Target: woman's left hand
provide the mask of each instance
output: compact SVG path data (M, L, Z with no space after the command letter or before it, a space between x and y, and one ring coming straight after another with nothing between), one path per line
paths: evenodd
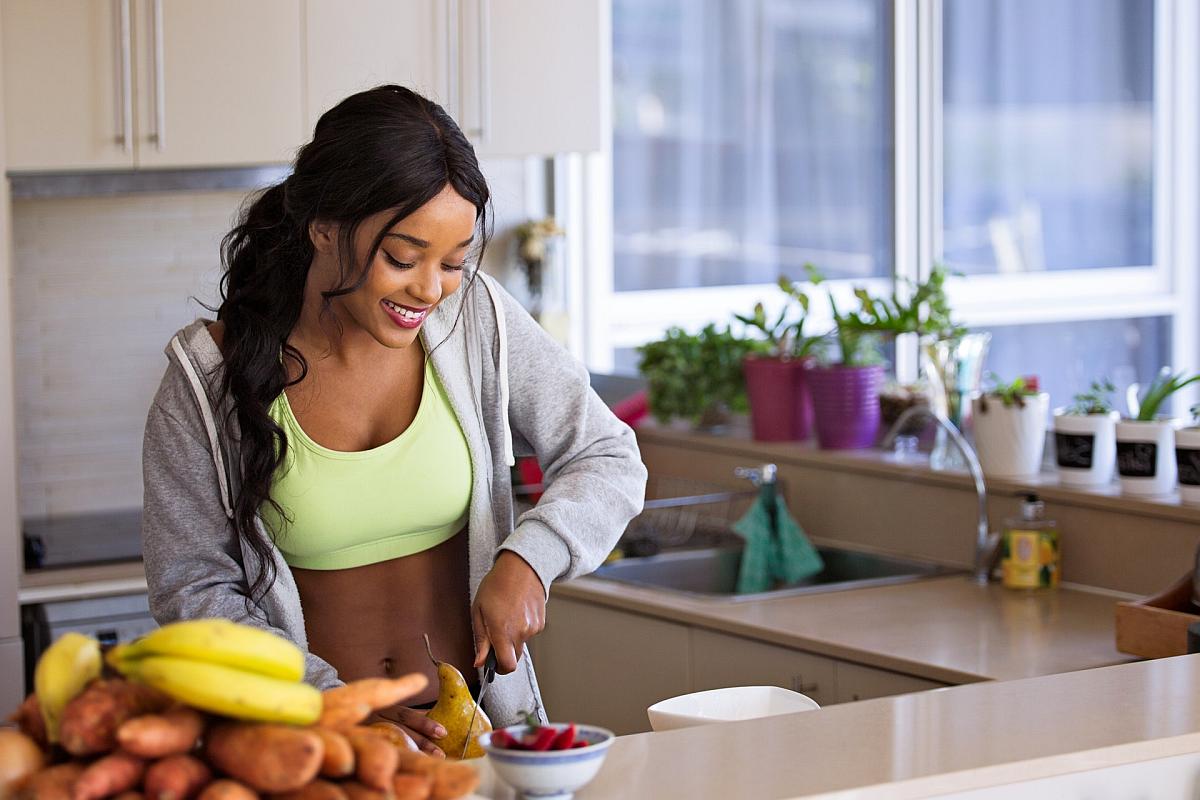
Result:
M475 668L482 667L490 649L495 651L498 672L505 674L515 671L525 643L543 629L545 622L545 590L539 576L526 561L512 551L502 550L497 558L493 567L481 582L472 607L472 620L476 652Z

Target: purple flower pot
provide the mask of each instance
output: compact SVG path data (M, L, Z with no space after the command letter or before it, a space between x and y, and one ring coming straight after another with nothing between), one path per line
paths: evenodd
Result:
M822 449L860 449L872 447L876 442L880 426L880 411L879 396L884 380L884 368L879 365L857 367L837 366L814 367L807 374L807 381L811 392L818 443Z
M752 435L756 441L792 441L805 439L810 435L813 415L811 398L805 376L814 363L814 359L783 359L775 357L749 356L742 363L750 403Z

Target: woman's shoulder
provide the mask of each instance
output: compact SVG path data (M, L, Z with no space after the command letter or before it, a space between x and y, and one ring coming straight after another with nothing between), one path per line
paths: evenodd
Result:
M223 321L219 320L206 323L206 329L217 348L223 355L225 354L224 343L225 326Z

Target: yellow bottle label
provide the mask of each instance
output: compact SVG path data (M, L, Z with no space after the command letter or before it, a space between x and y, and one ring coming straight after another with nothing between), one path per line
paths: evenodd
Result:
M1032 531L1026 530L1010 530L1005 533L1004 544L1004 557L1002 561L1002 582L1005 587L1028 589L1032 588L1055 587L1059 585L1059 555L1057 531L1050 529Z

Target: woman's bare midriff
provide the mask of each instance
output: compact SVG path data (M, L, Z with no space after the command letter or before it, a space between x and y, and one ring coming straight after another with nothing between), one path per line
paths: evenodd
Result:
M423 633L430 636L435 657L455 665L473 688L477 685L470 615L467 530L463 530L446 542L420 553L361 567L339 570L292 569L301 599L310 651L333 665L343 681L369 677L392 677L419 671L431 678L428 689L404 703L409 706L435 701L438 689L437 672L426 654Z

